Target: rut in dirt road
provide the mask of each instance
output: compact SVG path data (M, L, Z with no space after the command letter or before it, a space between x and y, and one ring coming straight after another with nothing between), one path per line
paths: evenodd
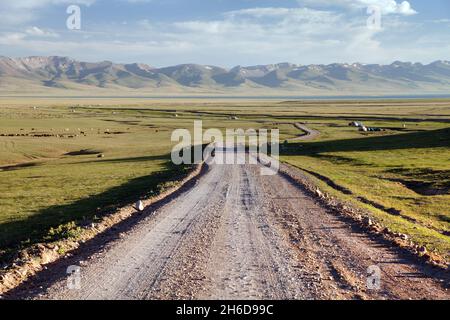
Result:
M36 299L299 299L368 299L374 298L405 299L409 298L448 299L449 295L441 281L433 274L434 270L421 265L398 249L371 238L362 231L324 209L300 187L280 175L260 176L260 165L212 165L193 187L154 212L145 212L147 217L81 264L81 288L74 290L68 289L66 277L62 273L54 282L39 276L22 288L21 298ZM381 290L367 290L367 267L375 265L382 269ZM56 272L62 272L76 260L60 261Z
M207 265L206 271L210 279L201 297L205 299L301 299L312 298L296 272L291 268L295 263L293 256L289 253L290 249L288 243L274 233L270 226L263 208L260 204L263 202L263 195L254 180L253 172L246 166L232 168L234 182L229 191L228 197L222 214L221 221L211 248L211 259Z

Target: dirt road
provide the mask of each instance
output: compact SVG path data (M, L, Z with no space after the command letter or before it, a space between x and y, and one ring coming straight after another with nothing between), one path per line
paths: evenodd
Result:
M306 125L299 123L295 123L294 126L298 129L306 133L295 138L291 139L291 141L308 140L312 140L320 136L320 132L316 130L308 128Z
M100 248L96 248L86 257L73 257L59 262L15 292L15 297L30 299L328 299L409 299L449 299L450 295L444 287L448 285L433 269L417 264L413 258L377 239L372 239L361 230L324 209L300 187L292 183L282 176L260 176L260 165L212 165L195 186L153 212L149 209L141 221L127 230L115 230L121 236ZM381 270L381 289L372 291L366 287L368 266L378 266ZM81 265L80 287L68 289L66 270L72 264Z

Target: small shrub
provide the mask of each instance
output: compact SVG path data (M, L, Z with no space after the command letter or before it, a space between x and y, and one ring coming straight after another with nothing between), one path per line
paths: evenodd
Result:
M56 241L64 239L75 238L79 237L81 234L82 230L83 229L78 226L77 226L75 222L69 222L69 223L61 225L55 228L51 228L45 238L46 241Z

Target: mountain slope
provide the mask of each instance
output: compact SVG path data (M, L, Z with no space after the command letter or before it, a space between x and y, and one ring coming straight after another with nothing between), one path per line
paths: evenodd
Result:
M229 70L221 67L186 64L162 68L155 68L145 64L117 64L107 61L95 63L78 61L65 57L50 56L52 57L36 57L16 58L0 57L0 94L75 93L85 92L102 93L120 92L136 94L169 94L173 93L214 94L260 94L264 95L277 94L307 95L372 94L403 94L450 93L450 61L437 61L427 65L397 61L389 65L339 64L302 66L288 63L242 67L238 66Z

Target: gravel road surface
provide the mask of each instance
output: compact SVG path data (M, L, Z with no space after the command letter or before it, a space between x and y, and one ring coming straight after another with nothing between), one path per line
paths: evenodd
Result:
M437 275L436 270L420 264L401 250L366 235L362 230L325 209L302 189L281 175L260 176L260 165L211 165L194 186L154 211L150 209L144 212L139 222L125 230L116 230L119 236L99 247L91 248L88 257L74 257L61 260L15 291L16 297L30 299L268 299L450 299L445 281ZM81 267L79 288L68 287L66 268L75 263ZM380 288L367 288L367 269L372 265L381 269Z

